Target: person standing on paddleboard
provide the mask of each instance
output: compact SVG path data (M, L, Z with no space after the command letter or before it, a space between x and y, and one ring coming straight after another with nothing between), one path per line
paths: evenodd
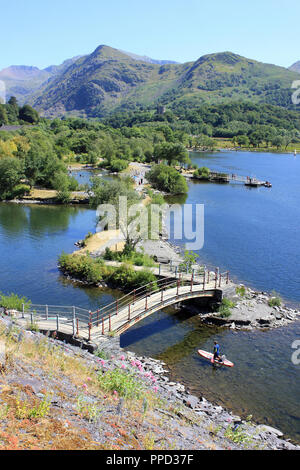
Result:
M214 348L213 352L214 356L213 357L214 361L216 360L220 361L222 360L220 356L220 347L218 343L216 342L218 341L214 341Z

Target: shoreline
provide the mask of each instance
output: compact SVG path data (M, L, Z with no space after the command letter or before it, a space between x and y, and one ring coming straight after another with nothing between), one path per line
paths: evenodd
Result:
M90 368L99 371L120 368L121 361L127 371L134 374L142 380L150 374L153 378L159 397L166 402L169 410L175 409L175 415L163 411L161 407L154 409L155 413L163 416L168 415L172 417L172 425L176 416L182 418L192 433L188 433L188 440L180 432L177 439L185 444L180 449L187 450L194 444L195 435L202 438L206 437L210 438L213 445L219 449L226 448L232 450L300 450L299 443L290 439L280 430L271 426L253 422L250 417L244 418L222 407L209 402L199 392L199 396L192 395L186 387L179 382L172 381L168 376L169 371L165 362L150 357L142 356L121 347L117 338L102 337L101 347L79 341L71 342L70 338L58 336L54 339L44 332L29 331L21 327L9 317L2 317L1 321L5 326L8 332L12 331L12 325L16 325L23 333L19 333L16 337L24 336L31 339L38 344L42 341L48 342L50 348L57 347L72 357L81 357L88 364ZM97 349L105 354L105 360L100 360L94 353ZM139 372L134 368L138 364ZM98 366L101 361L103 366ZM27 380L25 376L23 380Z
M294 151L292 150L279 149L255 148L244 148L224 147L217 147L212 150L208 149L203 150L199 149L195 149L189 148L187 150L188 152L199 153L209 153L225 151L234 152L251 152L266 153L285 154L290 155L288 154L294 155ZM298 156L298 151L297 154Z

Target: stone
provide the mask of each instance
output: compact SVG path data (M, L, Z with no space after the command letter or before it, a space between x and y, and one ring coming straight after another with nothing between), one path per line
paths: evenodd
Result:
M188 395L187 398L184 399L184 401L187 405L193 409L199 406L199 401L198 397L192 395Z
M267 433L276 435L278 437L282 437L283 435L283 433L279 430L270 426L264 425L258 425L257 428L260 432L265 432Z

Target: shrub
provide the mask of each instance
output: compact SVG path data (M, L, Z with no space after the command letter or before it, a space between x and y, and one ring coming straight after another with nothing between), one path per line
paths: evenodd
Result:
M25 297L20 297L16 294L12 293L9 295L5 295L1 293L0 294L0 305L5 308L13 310L22 311L23 305L24 303L24 307L25 311L29 309L31 305L31 301L29 300Z
M118 368L114 368L116 369L106 371L105 374L99 374L98 378L100 387L106 392L110 392L117 391L119 396L136 399L140 398L143 393L143 384L131 373Z
M236 287L236 293L242 297L244 297L246 292L246 290L245 286L238 286L240 287Z
M208 180L210 179L210 169L206 167L202 167L195 170L194 174L194 178L195 177L199 179Z
M124 170L128 167L128 161L119 159L115 159L110 161L109 167L112 172L120 172Z
M12 193L12 197L15 198L21 198L30 193L30 186L25 184L20 184L16 186L15 186Z
M282 302L282 300L280 296L275 292L273 290L272 295L273 296L269 299L268 304L271 307L277 307L281 306Z
M220 306L217 311L218 311L220 317L223 318L227 318L231 316L231 308L235 307L235 303L226 298L223 298Z

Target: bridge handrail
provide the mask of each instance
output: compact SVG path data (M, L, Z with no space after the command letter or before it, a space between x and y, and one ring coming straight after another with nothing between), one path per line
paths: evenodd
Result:
M176 300L179 299L186 297L186 293L182 293L166 300L164 300L159 302L154 306L158 309L168 305L168 304L172 303L172 299L176 296ZM135 321L136 318L140 317L141 313L139 312L135 315L134 315L129 319L113 331L117 332L122 329L125 325ZM215 289L210 289L203 292L203 296L207 296L211 295L211 293L215 291ZM153 309L153 306L147 309L144 313ZM195 291L192 292L195 294Z
M102 320L104 314L106 310L112 310L110 309L118 305L118 308L122 308L127 305L128 305L127 300L133 297L137 300L140 298L141 293L145 290L149 291L150 287L154 285L160 285L164 283L167 284L166 280L173 283L177 280L172 277L168 277L170 278L165 278L157 281L153 281L129 292L129 293L116 300L93 312L92 311L92 315L100 314ZM155 289L149 292L153 293L157 290Z
M175 278L167 278L171 279L161 287L158 286L157 288L150 292L148 290L144 290L142 294L134 299L134 301L125 303L121 305L118 302L118 309L116 309L117 301L110 304L109 306L111 307L109 311L105 312L105 314L101 314L101 311L96 312L97 314L97 318L91 321L91 325L97 324L97 325L101 322L118 315L121 311L123 309L133 304L146 298L155 293L163 291L167 288L172 286L172 284L175 288L179 281L182 288L183 284L190 285L191 281L190 280ZM141 287L147 287L150 283Z

